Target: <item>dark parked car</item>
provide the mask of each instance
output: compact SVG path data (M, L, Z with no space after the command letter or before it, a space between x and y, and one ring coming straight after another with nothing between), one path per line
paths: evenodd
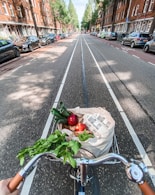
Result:
M122 44L124 45L128 45L132 47L130 48L133 48L137 46L139 46L143 47L147 41L149 41L151 38L149 34L150 33L140 32L132 32L132 33L126 36L122 39Z
M146 44L144 46L144 50L145 52L149 52L150 51L155 52L155 37L150 41L146 42Z
M117 40L117 33L115 32L106 32L105 35L105 39L110 40Z
M54 33L50 33L48 34L42 35L40 39L41 46L42 45L46 45L52 43L56 40L56 35Z
M60 38L61 39L62 39L66 38L65 33L61 33L59 34Z
M124 32L117 32L117 41L120 41L121 42L124 37L128 35L128 33Z
M30 36L24 37L19 40L15 42L15 46L16 44L19 48L21 52L33 51L34 49L42 47L41 46L40 41L38 37L36 36L32 36L34 35Z
M20 52L18 47L16 46L11 42L7 40L0 40L0 63L1 63L13 58L18 57L20 56Z

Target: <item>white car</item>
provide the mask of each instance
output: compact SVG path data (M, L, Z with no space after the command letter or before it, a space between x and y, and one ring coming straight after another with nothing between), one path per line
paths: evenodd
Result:
M143 48L145 52L149 52L150 51L155 52L155 36L153 39L147 42L146 43L144 46L144 48Z
M97 36L97 37L101 38L101 35L102 31L98 33Z

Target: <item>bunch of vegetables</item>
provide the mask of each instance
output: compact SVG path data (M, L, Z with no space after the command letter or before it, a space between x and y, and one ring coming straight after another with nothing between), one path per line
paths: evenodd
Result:
M69 162L74 169L76 166L76 162L73 157L78 152L81 147L81 144L77 141L73 140L67 141L66 138L67 135L58 130L55 131L55 132L45 139L40 139L35 142L34 145L27 147L23 149L18 153L17 157L20 161L20 163L21 167L24 163L26 157L30 157L31 158L38 154L45 152L51 152L55 154L56 154L57 157L60 158L62 157L64 165L67 162Z
M81 147L81 143L77 141L73 140L68 141L67 138L67 134L63 133L59 130L55 130L55 132L45 139L40 139L35 142L32 146L27 147L23 149L18 153L17 157L20 161L20 163L21 167L24 163L26 157L30 157L31 158L38 154L46 152L51 152L55 154L58 158L62 158L64 163L69 162L74 169L76 166L76 162L73 157L76 155ZM60 102L60 106L58 109L54 108L51 109L51 111L54 116L55 120L57 123L61 123L70 126L74 126L75 135L78 136L79 140L81 141L85 141L90 138L95 137L87 131L87 128L85 124L78 122L78 116L73 113L67 110L64 105L63 102Z
M77 115L76 115L71 112L67 110L63 102L60 102L59 108L58 109L54 108L51 109L51 111L55 118L55 121L58 123L67 124L73 126L77 124L78 123L78 119Z

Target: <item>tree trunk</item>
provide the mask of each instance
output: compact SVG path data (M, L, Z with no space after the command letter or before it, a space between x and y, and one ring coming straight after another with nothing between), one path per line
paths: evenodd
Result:
M33 20L34 25L36 32L38 38L39 36L38 29L35 17L33 10L32 1L30 0L29 1L31 13Z
M114 1L113 8L112 20L112 24L111 31L113 32L115 28L114 24L115 24L116 13L118 2L120 0L114 0L113 3Z

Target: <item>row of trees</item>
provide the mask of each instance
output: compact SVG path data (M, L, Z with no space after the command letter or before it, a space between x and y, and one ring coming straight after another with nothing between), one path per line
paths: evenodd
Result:
M124 1L122 0L89 0L85 10L83 18L81 23L81 27L82 29L91 30L91 25L95 25L98 18L98 13L101 12L102 17L101 28L103 29L106 10L106 7L111 3L113 3L112 23L112 26L111 31L114 31L114 27L116 15L117 6L120 1ZM152 35L155 28L155 14L154 17L149 33ZM127 3L127 8L129 5L130 0L128 0ZM154 6L154 13L155 11L155 4ZM127 10L126 13L127 15Z
M71 0L69 1L68 8L67 6L64 1L65 0L51 0L50 4L51 6L52 13L54 20L55 29L57 29L57 20L60 23L63 30L64 32L68 26L71 25L73 29L79 28L79 23L77 14L74 6Z

